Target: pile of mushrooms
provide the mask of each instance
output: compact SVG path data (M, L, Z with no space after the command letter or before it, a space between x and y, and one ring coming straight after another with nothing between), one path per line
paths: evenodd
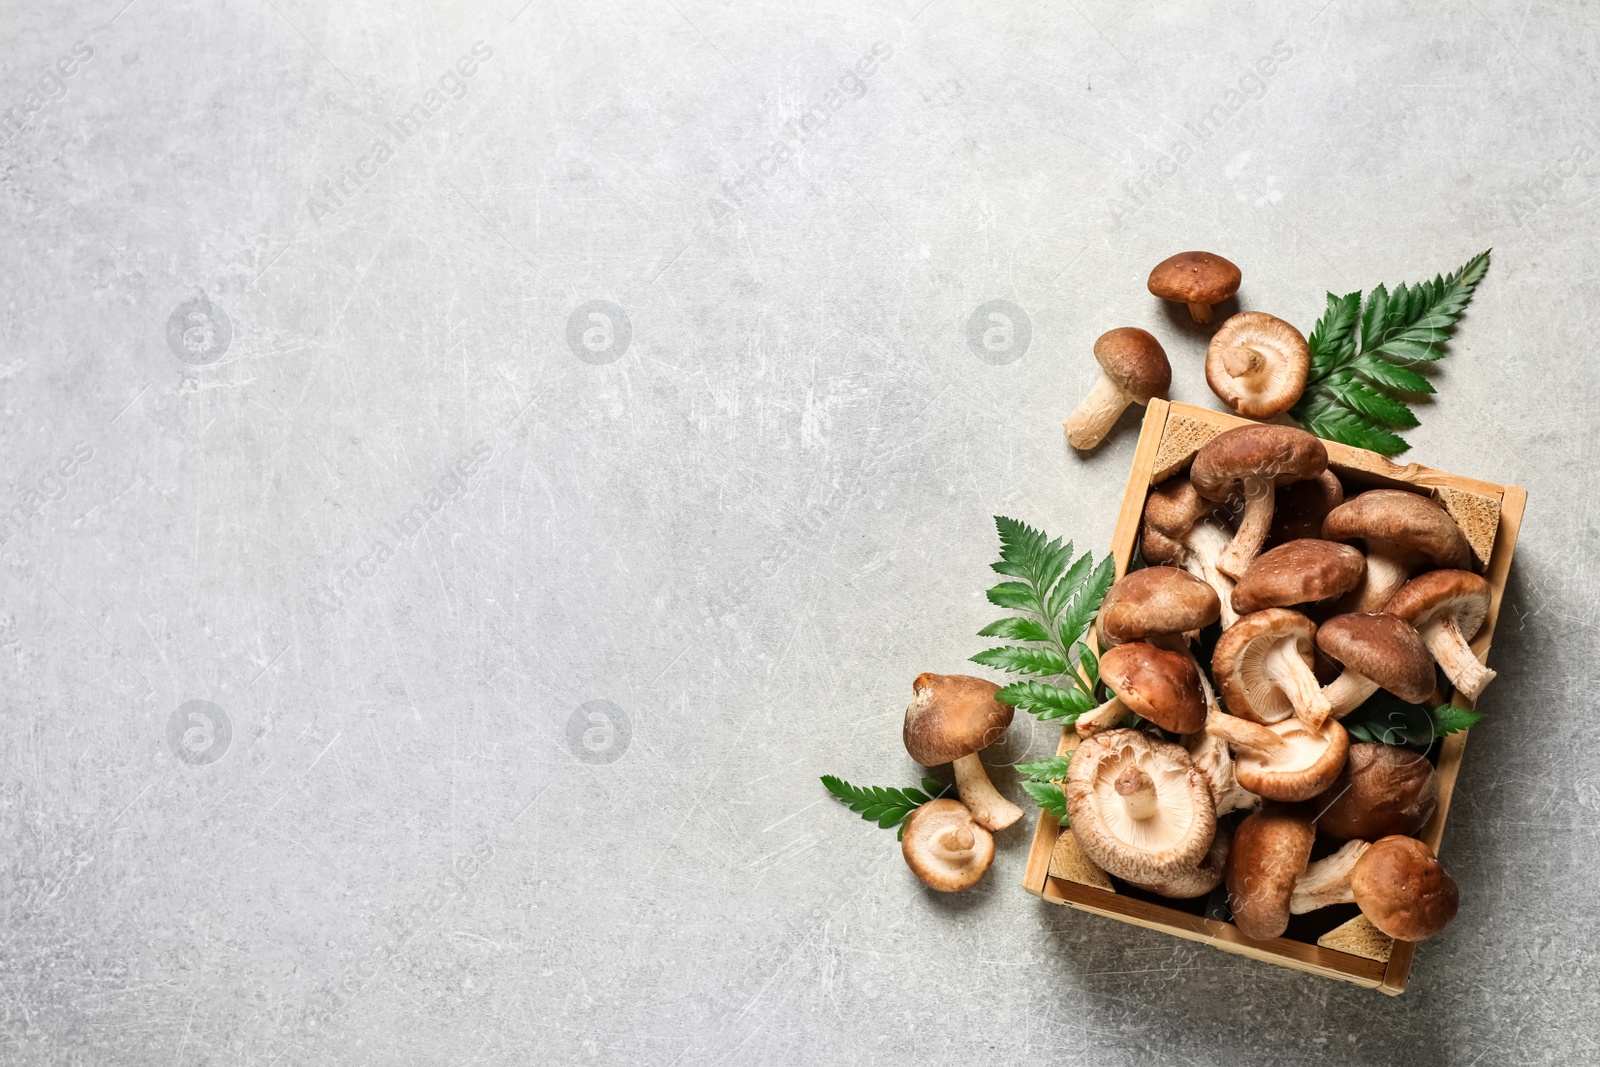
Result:
M1111 586L1094 625L1106 702L1079 718L1066 793L1071 830L1084 854L1110 875L1151 893L1179 899L1223 889L1239 931L1253 940L1283 936L1293 916L1337 904L1354 904L1376 928L1396 940L1417 941L1436 935L1456 914L1457 887L1419 836L1438 806L1438 781L1427 755L1394 745L1352 742L1340 722L1382 689L1412 704L1444 700L1449 686L1474 700L1493 677L1469 646L1489 607L1489 586L1477 573L1463 534L1443 508L1418 492L1347 484L1331 469L1323 442L1296 428L1261 423L1225 431L1198 450L1189 466L1148 493L1140 542L1145 564ZM1203 630L1215 639L1207 663L1193 655Z

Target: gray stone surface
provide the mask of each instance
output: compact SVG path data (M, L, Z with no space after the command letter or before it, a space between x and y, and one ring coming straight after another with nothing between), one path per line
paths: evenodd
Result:
M1600 1057L1593 975L1600 783L1595 767L1595 275L1600 9L1575 3L905 4L426 4L108 0L89 5L7 5L0 91L27 123L3 131L2 545L0 555L1 1058L14 1063L388 1064L1580 1063ZM898 726L912 676L977 652L997 511L1104 548L1132 453L1135 416L1094 456L1069 454L1059 424L1092 380L1091 340L1114 324L1155 329L1175 359L1174 397L1206 404L1199 335L1143 291L1149 265L1177 249L1212 248L1243 265L1242 303L1311 327L1325 293L1429 276L1492 244L1496 258L1410 439L1421 462L1530 489L1531 504L1493 662L1501 673L1468 753L1444 849L1464 893L1458 924L1420 952L1409 994L1394 1000L1036 902L1018 887L1028 833L1004 834L996 871L973 893L938 899L910 879L893 841L826 798L816 776L911 784ZM969 315L992 299L1017 304L1032 330L1020 360L980 360L967 345ZM1049 752L1051 731L1018 724L1011 757Z

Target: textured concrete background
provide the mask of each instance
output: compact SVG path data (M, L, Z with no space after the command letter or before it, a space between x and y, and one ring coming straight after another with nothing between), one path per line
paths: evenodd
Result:
M373 2L6 4L0 86L4 244L0 532L1 1056L16 1063L220 1064L1409 1063L1594 1063L1597 841L1595 357L1600 9L1575 3L1073 5L890 2L395 5ZM1500 672L1469 750L1443 851L1463 890L1461 919L1420 953L1408 995L1391 999L1036 902L1018 887L1029 828L1004 834L995 871L974 893L939 899L910 878L893 841L825 796L816 776L911 785L898 724L915 673L957 669L981 646L996 511L1104 549L1134 444L1135 416L1089 458L1069 453L1059 423L1093 379L1092 338L1115 324L1154 329L1174 356L1174 398L1210 403L1200 366L1205 337L1143 291L1149 266L1178 249L1210 248L1243 266L1242 302L1311 328L1325 293L1432 276L1492 244L1495 263L1460 329L1408 458L1529 489L1532 499L1493 660ZM992 299L1017 305L1032 333L1019 359L982 361L966 343L972 312ZM1050 752L1053 732L1019 722L1002 759Z

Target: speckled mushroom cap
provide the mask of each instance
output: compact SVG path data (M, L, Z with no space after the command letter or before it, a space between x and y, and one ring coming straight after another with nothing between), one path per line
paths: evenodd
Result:
M1270 805L1244 819L1237 828L1226 866L1226 886L1235 924L1244 936L1259 941L1282 936L1290 920L1290 902L1296 880L1306 871L1315 837L1314 825L1309 813L1300 808Z
M1185 869L1156 884L1135 884L1141 889L1174 899L1190 899L1207 895L1221 883L1233 837L1233 830L1225 823L1219 823L1211 846L1200 863L1194 867Z
M1402 747L1384 744L1358 743L1350 745L1344 768L1327 789L1310 803L1318 813L1317 832L1333 839L1374 841L1384 836L1417 834L1431 817L1438 803L1438 777L1426 757Z
M1250 418L1270 418L1292 407L1302 394L1310 369L1309 344L1297 328L1280 318L1252 310L1231 316L1210 340L1205 366L1207 382L1215 394L1235 412Z
M1065 788L1070 826L1084 853L1104 871L1139 884L1156 884L1200 863L1212 843L1216 822L1210 787L1182 747L1130 729L1116 729L1091 737L1074 751ZM1134 789L1129 783L1146 785L1142 798L1148 802L1148 817L1140 818Z
M1470 641L1482 626L1489 607L1491 590L1485 579L1466 570L1438 570L1425 573L1409 581L1396 593L1384 610L1388 613L1399 617L1418 629L1437 618L1454 614L1463 637Z
M1204 726L1207 710L1198 669L1192 657L1142 642L1130 642L1110 649L1099 660L1100 679L1136 714L1173 733L1192 733Z
M1289 609L1269 608L1244 617L1223 633L1214 650L1212 676L1230 713L1255 722L1266 724L1277 722L1294 714L1293 703L1272 678L1267 669L1267 658L1279 640L1294 639L1296 650L1309 670L1314 665L1313 650L1316 626L1308 617Z
M1414 627L1394 614L1386 612L1374 614L1347 614L1336 616L1322 623L1317 632L1316 643L1321 650L1340 664L1408 702L1420 703L1428 699L1435 685L1433 658Z
M984 749L1002 736L1012 720L1014 709L994 699L1000 687L990 681L970 676L923 673L914 680L913 697L907 708L903 728L903 738L906 750L918 763L930 767L943 765Z
M1242 482L1253 477L1270 478L1276 486L1318 477L1327 469L1327 451L1319 439L1303 430L1283 425L1249 425L1225 431L1198 450L1190 470L1190 480L1201 495L1211 500L1224 501L1240 490Z
M915 875L932 889L941 892L955 892L968 888L982 878L993 863L994 843L991 833L976 822L965 805L955 799L937 799L923 804L913 811L904 823L901 841L904 860Z
M1276 547L1255 558L1237 582L1232 594L1232 607L1242 615L1271 607L1287 607L1319 601L1341 595L1355 588L1365 573L1365 556L1349 545L1317 539L1299 539Z
M1161 299L1194 305L1214 305L1227 299L1237 292L1242 280L1242 273L1236 265L1223 257L1200 251L1178 253L1166 259L1152 269L1147 282L1148 291Z
M1182 541L1196 523L1216 510L1217 504L1202 497L1186 477L1171 478L1150 490L1146 499L1142 529L1141 554L1148 563L1181 564L1187 553Z
M1351 873L1351 886L1357 905L1372 924L1394 939L1411 942L1426 940L1443 930L1456 915L1459 901L1458 886L1424 843L1412 837L1388 836L1373 843L1359 858Z
M1111 586L1101 604L1097 624L1102 646L1108 646L1201 629L1219 618L1220 602L1213 588L1185 570L1169 566L1156 566L1130 572Z
M1234 769L1239 786L1268 800L1285 802L1305 801L1324 792L1337 777L1346 761L1349 745L1348 734L1337 720L1327 718L1318 730L1313 730L1299 719L1292 716L1264 727L1286 743L1280 751L1266 753L1236 747Z
M1338 541L1365 540L1386 542L1421 553L1440 567L1465 568L1471 565L1471 549L1459 528L1442 507L1425 497L1401 490L1375 489L1364 492L1333 509L1323 523L1323 537Z
M1269 542L1279 544L1303 538L1321 538L1325 517L1345 500L1343 486L1334 471L1329 469L1317 477L1296 482L1280 490L1276 496Z
M1171 381L1171 368L1167 355L1158 340L1145 330L1134 327L1119 327L1106 332L1097 339L1093 348L1094 356L1108 377L1124 392L1130 394L1141 404L1147 404L1152 397L1166 397Z

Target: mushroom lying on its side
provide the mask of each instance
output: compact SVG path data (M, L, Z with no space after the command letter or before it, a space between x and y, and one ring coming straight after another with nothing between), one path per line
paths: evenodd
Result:
M1436 773L1426 758L1403 747L1376 743L1351 743L1344 767L1330 786L1309 803L1318 813L1318 832L1335 840L1375 840L1384 836L1417 834L1425 826L1437 806L1439 787Z
M1130 404L1146 405L1154 397L1165 397L1171 382L1170 363L1159 341L1146 331L1133 327L1120 327L1102 334L1094 344L1093 353L1102 370L1090 392L1074 411L1065 425L1066 438L1075 449L1088 450L1098 445Z
M1392 614L1345 614L1329 619L1317 629L1316 646L1345 668L1340 675L1323 689L1332 717L1343 718L1382 688L1411 703L1421 703L1429 698L1435 683L1433 661L1421 637L1409 623Z
M1099 662L1100 679L1114 694L1111 700L1080 717L1076 727L1081 738L1116 726L1131 712L1175 733L1187 733L1199 729L1206 719L1207 709L1200 670L1191 656L1141 642L1129 642L1112 648L1102 655Z
M1364 492L1333 509L1324 521L1322 537L1334 541L1364 540L1367 560L1366 576L1352 610L1369 613L1385 610L1390 599L1416 569L1430 561L1440 567L1460 569L1468 567L1472 558L1469 546L1456 523L1438 504L1420 495L1399 490L1377 489Z
M1424 843L1414 837L1387 836L1370 844L1353 839L1329 856L1308 865L1293 890L1288 908L1292 914L1302 914L1337 904L1354 902L1369 921L1390 938L1416 943L1437 935L1455 918L1460 898L1455 882Z
M1286 608L1270 608L1244 616L1221 636L1213 652L1213 676L1231 713L1266 725L1296 715L1315 731L1330 714L1331 707L1314 673L1312 649L1317 627L1306 616Z
M1216 395L1230 408L1247 418L1268 419L1290 409L1300 398L1310 370L1310 351L1305 337L1290 323L1266 313L1242 312L1229 318L1211 339L1205 363L1206 381Z
M1158 885L1200 864L1213 842L1216 820L1210 788L1182 747L1124 728L1100 734L1082 743L1073 754L1065 790L1071 829L1084 853L1105 872L1141 885Z
M905 749L918 763L930 767L952 763L959 795L980 825L991 831L1004 830L1022 817L1022 810L995 790L977 753L999 739L1010 725L1015 709L994 699L1000 687L989 681L969 676L923 673L914 680L913 696L906 710L903 731Z
M1476 701L1497 673L1481 663L1468 644L1483 625L1491 600L1490 586L1483 578L1464 570L1439 570L1426 573L1410 581L1393 596L1386 610L1408 622L1416 628L1429 651L1460 694Z
M995 841L989 831L976 822L965 805L953 799L936 799L923 804L913 811L905 821L901 838L903 858L914 874L933 890L946 893L964 890L979 881L992 865Z
M1261 550L1271 526L1276 488L1294 482L1319 477L1327 468L1327 450L1320 440L1306 431L1283 425L1250 425L1227 430L1198 449L1190 470L1190 480L1201 495L1218 503L1242 496L1243 510L1234 537L1217 562L1220 569L1229 576L1238 579Z
M1241 787L1264 798L1281 802L1297 802L1309 799L1327 790L1345 764L1349 745L1348 734L1336 720L1329 719L1314 731L1294 716L1266 726L1227 714L1214 714L1207 720L1206 731L1234 746L1234 773Z

